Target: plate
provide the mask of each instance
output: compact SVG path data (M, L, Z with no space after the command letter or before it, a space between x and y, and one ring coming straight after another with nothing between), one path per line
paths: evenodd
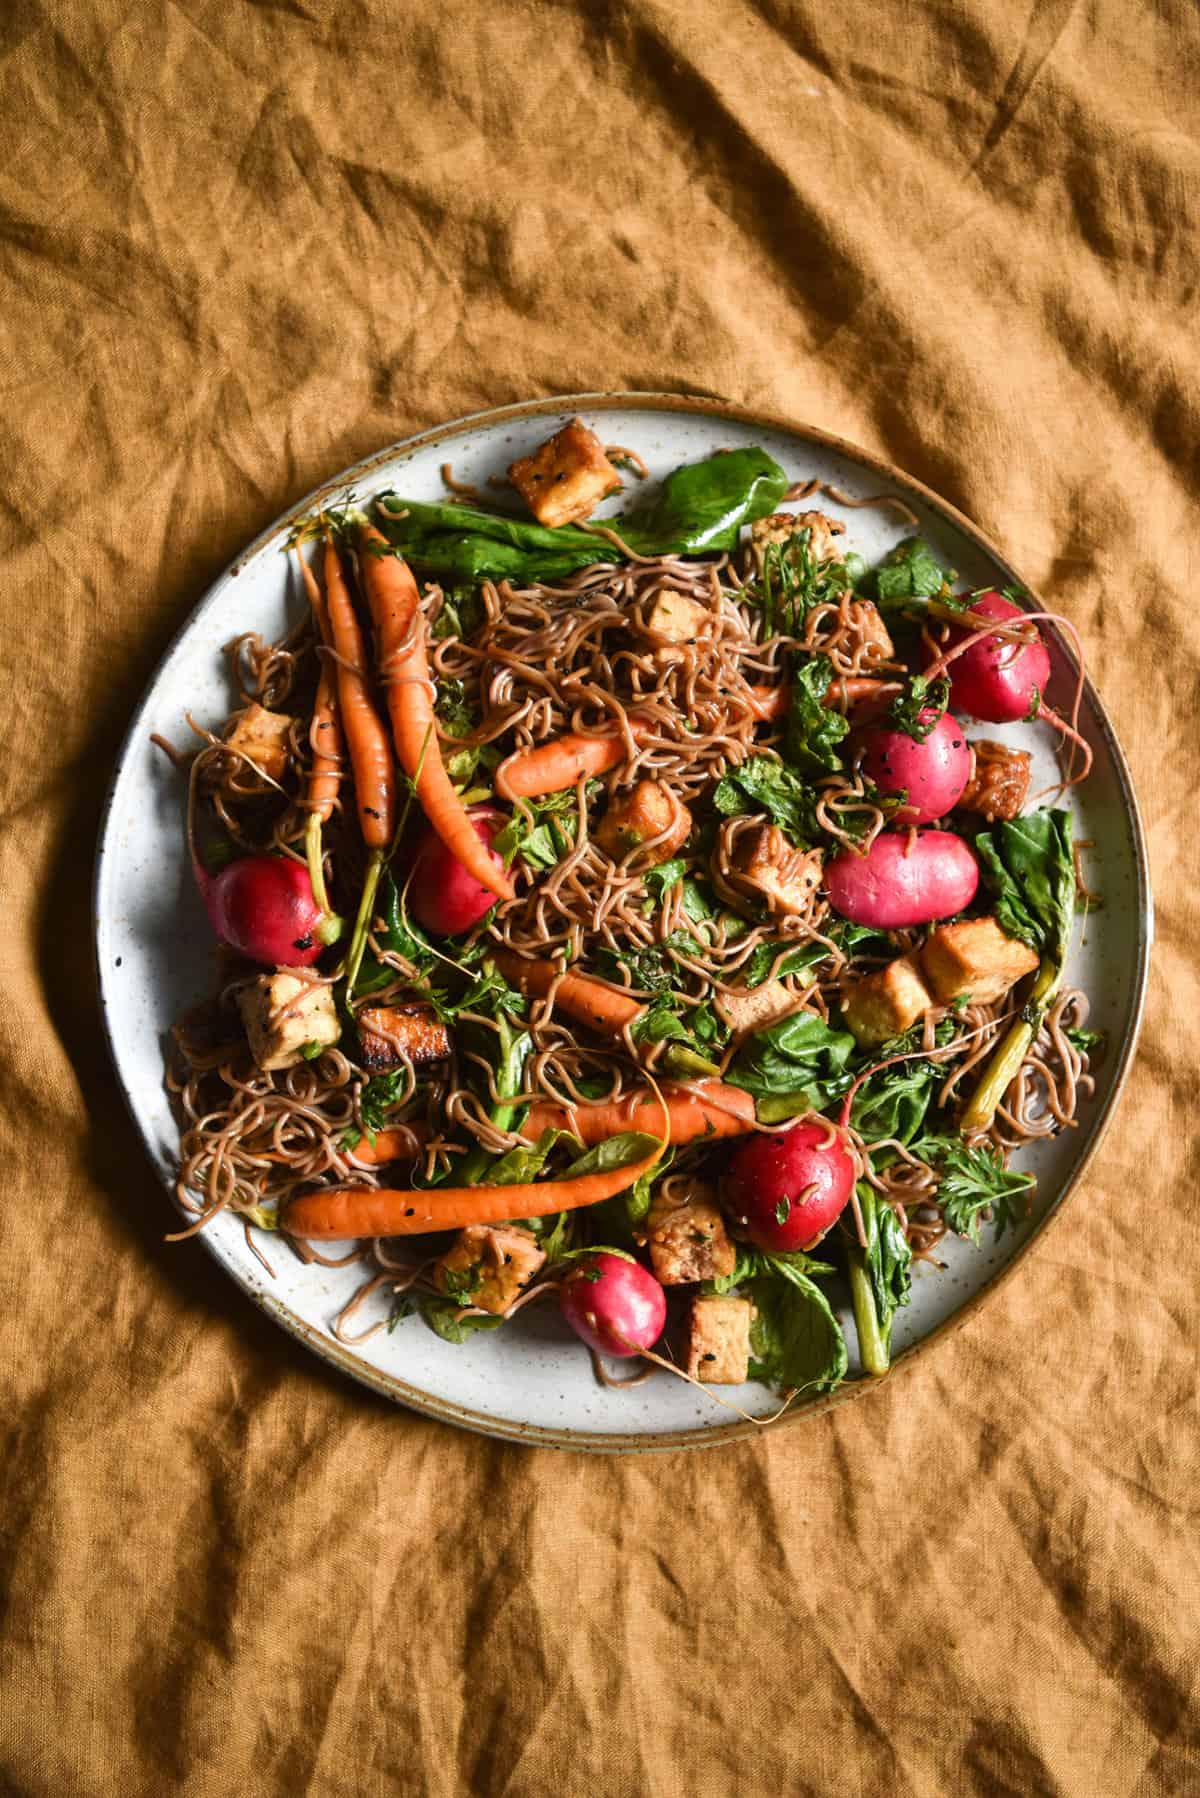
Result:
M853 498L895 494L912 510L918 530L970 585L1029 585L969 521L918 483L863 451L820 432L716 403L669 395L604 394L541 400L468 417L402 442L342 472L267 529L210 589L168 649L135 716L121 752L102 827L96 877L96 946L103 1016L118 1076L149 1156L170 1191L179 1137L163 1084L163 1053L170 1022L215 988L214 948L183 850L183 781L149 739L154 731L182 742L184 713L214 725L231 709L222 646L242 629L277 636L301 606L283 547L294 519L351 488L360 500L389 486L416 500L444 497L441 466L480 486L577 412L595 425L604 441L626 443L645 457L653 478L719 449L759 443L797 480L815 477ZM224 1269L264 1310L310 1349L383 1395L445 1421L507 1439L590 1450L669 1449L726 1442L762 1427L723 1407L714 1396L660 1372L630 1392L597 1385L589 1359L550 1307L532 1308L515 1325L458 1347L445 1343L414 1316L351 1350L332 1338L328 1326L358 1283L357 1270L304 1266L275 1238L265 1242L271 1276L248 1248L240 1221L224 1213L199 1238ZM1077 835L1094 843L1087 863L1091 883L1104 891L1104 908L1089 917L1068 974L1093 996L1093 1021L1107 1032L1110 1048L1077 1129L1018 1157L1040 1180L1033 1209L1019 1229L977 1248L953 1238L945 1247L946 1271L919 1270L911 1306L897 1316L893 1379L999 1286L1077 1187L1116 1101L1133 1055L1147 977L1152 915L1143 833L1126 763L1098 696L1086 685L1080 726L1095 752L1095 772L1075 804ZM822 509L847 521L851 544L873 562L915 527L888 505L852 509L822 497ZM1053 783L1052 739L1045 727L1022 725L977 729L1035 752L1035 788ZM790 1408L780 1423L812 1416L876 1386L858 1374L851 1326L851 1380L838 1393ZM752 1384L735 1395L750 1417L767 1419L779 1408L774 1393ZM1057 692L1065 691L1074 669L1065 643L1048 630Z

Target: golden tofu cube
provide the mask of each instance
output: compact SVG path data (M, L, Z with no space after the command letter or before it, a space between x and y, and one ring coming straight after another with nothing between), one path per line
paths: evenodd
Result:
M288 766L290 733L294 720L291 716L272 712L253 702L239 715L225 740L227 747L243 755L263 773L276 781L280 781Z
M754 988L718 994L714 1000L714 1008L722 1020L736 1036L745 1036L767 1028L796 1008L796 997L781 980L768 980Z
M1025 943L1007 936L992 917L942 925L932 932L922 952L921 963L926 980L939 1001L945 1005L965 995L978 1004L990 1004L1004 996L1016 981L1036 969L1040 961L1037 952Z
M840 552L834 540L845 532L845 525L815 510L796 513L779 512L754 521L751 527L751 538L755 545L785 544L806 528L809 532L809 552L815 562L837 560Z
M608 458L596 434L575 417L530 456L513 461L508 470L509 477L539 522L551 528L589 517L601 500L622 487L621 476Z
M733 1273L737 1254L710 1188L696 1180L683 1193L661 1194L654 1200L646 1220L646 1239L653 1270L661 1285L671 1285L702 1281Z
M691 643L711 629L712 613L703 605L684 594L672 591L664 591L657 596L647 616L646 625L648 632L664 645L681 645Z
M853 600L848 609L852 625L861 636L867 661L872 665L894 660L895 654L894 645L884 620L876 605L868 600Z
M803 914L808 908L813 893L820 884L823 862L819 851L794 848L777 825L765 825L746 833L738 840L737 869L744 883L757 890L773 912L786 915Z
M509 1225L496 1226L472 1225L461 1230L449 1250L436 1263L433 1272L435 1284L447 1296L498 1316L506 1312L547 1260L531 1231Z
M906 955L861 979L846 998L844 1009L844 1023L861 1047L876 1046L908 1030L935 1003L913 959Z
M268 1072L293 1067L308 1057L302 1052L311 1045L330 1046L340 1039L341 1029L331 987L280 968L273 974L261 974L240 991L237 1000L254 1060L262 1070Z
M746 1382L749 1373L750 1331L755 1309L749 1300L737 1297L712 1295L696 1297L691 1309L687 1371L692 1377L704 1383L736 1385Z
M673 857L691 833L691 812L665 788L651 780L637 782L628 795L614 799L594 833L594 840L615 862L630 857L629 866L654 866ZM643 855L632 854L648 843L652 845Z
M371 1072L391 1071L407 1060L417 1067L446 1058L451 1048L448 1029L428 1004L411 1003L393 1006L364 1008L357 1015L361 1064Z

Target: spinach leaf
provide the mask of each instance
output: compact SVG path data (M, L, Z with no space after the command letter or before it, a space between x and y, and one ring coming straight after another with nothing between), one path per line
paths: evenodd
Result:
M891 947L888 933L869 926L838 921L825 933L848 954L865 945ZM760 944L743 965L740 974L741 983L749 990L760 985L770 977L772 967L788 945L782 942ZM791 951L776 970L776 978L813 969L829 958L829 951L823 943L816 942Z
M599 562L620 562L625 556L615 544L573 525L548 528L514 516L456 504L415 502L387 494L379 508L380 523L389 540L415 568L436 570L458 581L552 579ZM655 493L647 495L629 513L608 521L635 553L652 556L674 554L698 556L735 547L741 526L774 510L788 484L783 470L761 449L745 447L675 470Z
M973 845L983 865L984 878L996 897L995 918L1005 932L1024 941L1060 966L1065 962L1073 928L1076 898L1071 816L1064 810L1042 809L1010 821L999 821L991 830L976 837Z
M668 1150L660 1161L641 1175L628 1190L587 1209L587 1218L592 1230L602 1238L618 1241L628 1246L634 1243L635 1233L648 1214L653 1198L654 1187L668 1170L673 1159L673 1152Z
M567 1131L550 1128L541 1133L536 1143L531 1146L515 1146L491 1164L486 1173L486 1183L490 1185L502 1185L532 1182L540 1175L551 1152L560 1141L574 1140Z
M646 1133L629 1131L621 1133L598 1144L572 1163L561 1177L564 1181L577 1179L593 1173L617 1170L634 1164L648 1155L658 1146L658 1139Z
M756 1307L751 1329L751 1376L796 1392L832 1390L843 1380L848 1364L847 1346L839 1323L823 1291L800 1269L775 1269L770 1277L751 1279L744 1291Z
M791 696L785 731L785 752L789 761L804 770L825 773L839 771L844 765L836 746L849 734L849 721L841 712L826 705L825 700L834 672L832 662L824 655L794 658L791 679Z
M724 1295L734 1291L754 1279L775 1276L795 1282L797 1276L812 1278L832 1275L835 1271L832 1264L816 1260L802 1251L769 1252L738 1243L734 1272L704 1282L703 1291Z
M755 1035L741 1048L726 1079L754 1096L758 1118L764 1122L778 1122L806 1111L821 1111L845 1090L850 1081L846 1066L857 1045L849 1033L835 1031L814 1014L799 1012Z
M724 775L712 793L712 805L724 816L750 815L764 812L799 846L808 846L818 834L815 812L817 797L810 785L792 768L770 757L761 755L751 757Z
M851 1110L851 1122L868 1143L894 1138L908 1145L923 1125L936 1088L947 1072L945 1064L918 1056L870 1074L856 1093ZM883 1061L895 1055L914 1055L921 1048L923 1025L915 1025L909 1032L882 1045L875 1058ZM955 1025L947 1018L938 1025L935 1035L936 1046L944 1046L954 1034Z
M477 1331L497 1329L505 1320L499 1315L469 1315L461 1318L458 1314L467 1301L445 1296L422 1293L418 1301L419 1311L427 1325L446 1342L456 1345L464 1345Z
M948 709L950 694L950 681L942 676L931 683L923 675L908 676L903 690L892 702L887 715L889 725L911 737L916 743L924 743Z
M654 901L658 904L682 881L682 910L692 922L706 922L716 914L716 905L703 886L695 879L688 876L688 863L683 857L677 857L648 870L643 877L643 883Z
M977 1243L982 1212L990 1211L998 1239L1016 1220L1016 1200L1035 1186L1034 1176L1005 1168L998 1150L988 1143L970 1147L956 1137L932 1134L912 1144L912 1153L940 1173L937 1200L942 1206L948 1228Z
M539 798L526 800L493 839L493 849L503 857L506 869L519 857L529 867L541 870L553 868L574 847L578 825L578 803L574 788Z

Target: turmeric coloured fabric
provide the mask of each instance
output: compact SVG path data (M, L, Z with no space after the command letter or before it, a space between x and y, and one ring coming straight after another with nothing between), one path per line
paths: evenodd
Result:
M1195 719L1200 713L1196 288L1200 27L1184 0L1131 9L1112 0L697 1L456 7L306 0L12 0L0 10L0 501L6 714L0 770L0 1129L5 1153L0 1268L0 1790L30 1798L235 1794L628 1795L1180 1794L1197 1790L1197 1073L1199 1022ZM974 517L1080 630L1139 783L1158 884L1159 934L1145 1046L1115 1124L1069 1212L999 1297L926 1359L835 1414L716 1452L604 1460L499 1446L406 1414L347 1384L272 1327L193 1244L165 1246L171 1215L123 1109L102 1045L91 964L89 876L103 793L126 720L166 641L221 567L291 500L356 457L435 421L529 395L616 388L717 395L815 424L893 458Z

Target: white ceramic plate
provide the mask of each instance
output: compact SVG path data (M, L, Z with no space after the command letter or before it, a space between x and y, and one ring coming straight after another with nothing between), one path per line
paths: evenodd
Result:
M313 507L312 495L269 528L214 585L181 629L149 686L121 753L102 830L96 880L97 953L103 1013L118 1074L147 1151L170 1189L179 1137L163 1085L163 1049L170 1022L215 986L213 941L188 870L182 837L183 782L149 740L153 731L184 741L184 712L216 725L231 707L221 646L242 629L276 636L300 605L283 548L292 520ZM331 1338L328 1325L360 1280L359 1270L302 1266L277 1239L264 1239L273 1279L246 1248L242 1223L226 1213L201 1235L209 1251L257 1303L307 1345L376 1390L439 1418L502 1437L588 1449L670 1448L724 1441L754 1429L705 1393L661 1373L627 1394L597 1386L588 1357L550 1308L533 1308L511 1326L458 1347L445 1344L414 1316L351 1352ZM439 467L449 459L457 478L482 484L577 411L595 424L603 440L635 447L656 477L720 448L759 443L796 479L815 477L860 498L885 491L902 496L917 515L920 531L969 584L1027 584L964 518L917 483L852 447L817 432L701 401L658 395L585 395L504 408L423 433L341 473L319 492L329 497L351 486L360 500L389 486L418 500L445 497ZM1087 867L1105 896L1072 960L1069 977L1093 996L1093 1020L1109 1034L1110 1049L1079 1127L1024 1158L1040 1181L1031 1216L1017 1232L978 1248L951 1239L944 1274L920 1270L911 1306L898 1315L894 1347L900 1368L994 1287L1061 1205L1079 1177L1109 1115L1133 1053L1147 973L1152 914L1142 832L1125 762L1096 694L1086 689L1082 726L1096 753L1095 773L1076 802L1078 836L1095 842ZM821 507L848 520L848 541L872 562L912 529L885 506L850 511L822 498ZM1035 790L1055 778L1047 727L1020 725L973 731L1017 743L1035 752ZM787 1417L810 1415L870 1387L858 1374L851 1325L851 1383L832 1397L793 1407ZM745 1410L765 1418L778 1408L772 1392L752 1384L735 1393ZM1066 694L1071 671L1064 645L1055 643L1057 693Z

